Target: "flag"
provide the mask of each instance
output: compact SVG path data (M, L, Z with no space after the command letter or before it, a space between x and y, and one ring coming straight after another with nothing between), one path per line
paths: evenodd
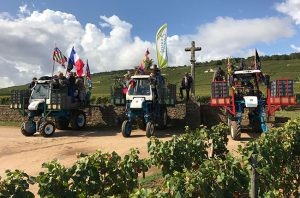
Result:
M83 74L83 70L84 64L82 60L80 58L75 51L74 46L71 51L70 57L69 58L68 67L68 71L71 71L75 65L77 74L80 78Z
M156 35L156 48L157 54L158 64L160 68L163 68L168 66L167 46L167 24L164 24L158 31Z
M91 89L92 87L92 82L89 78L87 81L88 85L88 88Z
M227 60L227 65L231 65L230 57L228 57Z
M87 59L86 70L86 75L89 81L91 81L90 69L89 68L88 60Z
M229 57L228 56L227 63L227 72L230 76L233 72L233 66L231 62Z
M255 69L261 70L261 63L260 58L256 49L255 50ZM260 80L260 82L264 80L264 74L263 76L262 72L258 73L257 72L256 76L258 80L259 82Z
M59 47L55 47L54 49L53 56L53 61L54 61L60 64L64 67L65 67L64 64L66 61L67 63L67 59L58 48Z
M146 60L149 60L149 55L150 53L148 49L147 50L145 54Z
M138 68L138 74L142 75L144 72L144 66L141 62Z
M256 49L255 50L255 69L261 70L261 63L260 58Z

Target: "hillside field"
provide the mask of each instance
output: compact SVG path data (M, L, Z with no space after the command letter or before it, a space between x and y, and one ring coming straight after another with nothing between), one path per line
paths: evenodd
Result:
M294 59L290 60L274 60L262 61L262 69L265 74L269 74L271 76L271 80L278 78L289 78L295 80L295 92L300 93L299 81L300 65L300 59ZM110 96L110 87L113 82L113 79L118 78L122 78L127 71L123 70L121 71L117 71L98 73L92 75L93 85L92 95L96 97L103 96ZM196 66L196 95L203 96L210 96L210 83L213 77L213 73L205 73L207 70L216 68L220 66L226 71L226 64L220 65L213 65L209 63L201 63ZM190 72L190 66L180 66L178 67L169 67L162 70L162 74L167 78L167 82L174 83L179 87L181 80L185 72ZM26 85L18 86L0 89L0 96L9 96L12 89L22 89L26 88ZM245 62L246 67L249 65ZM179 88L177 89L179 93Z

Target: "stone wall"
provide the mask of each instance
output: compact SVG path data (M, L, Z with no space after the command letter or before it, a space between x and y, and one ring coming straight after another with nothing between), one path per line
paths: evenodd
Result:
M185 103L181 103L183 104L178 104L174 107L168 108L169 122L172 126L182 128L187 125L192 125L192 129L202 124L210 126L219 123L220 121L224 121L224 117L222 111L217 108L211 107L208 105L201 105L198 103L188 104L187 108ZM107 106L101 105L94 105L89 108L87 112L87 123L94 126L96 125L119 126L124 118L124 107L115 107L111 105ZM0 105L0 121L22 121L22 117L18 111L10 109L8 105Z
M21 115L18 111L19 110L14 110L10 109L8 105L0 105L0 121L4 122L7 121L11 121L15 122L22 121L23 117Z

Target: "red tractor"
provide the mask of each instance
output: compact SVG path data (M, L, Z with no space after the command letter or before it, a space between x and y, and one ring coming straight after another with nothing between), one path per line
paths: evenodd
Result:
M287 79L276 79L270 82L270 76L263 76L261 70L257 69L246 70L242 69L233 71L228 79L229 80L216 80L215 78L211 84L211 95L210 106L221 107L225 109L232 140L239 140L241 136L242 121L246 121L247 125L255 132L264 132L268 131L268 127L266 123L274 112L281 106L296 105L296 98L294 94L294 81ZM263 93L259 88L259 80L263 77L267 90ZM265 97L264 93L268 96Z

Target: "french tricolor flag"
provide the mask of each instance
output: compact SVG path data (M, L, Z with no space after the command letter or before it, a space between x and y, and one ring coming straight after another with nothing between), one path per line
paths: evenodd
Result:
M72 70L74 65L75 65L77 74L80 78L83 74L84 63L83 62L75 51L74 46L71 51L71 52L68 63L68 71L71 71Z

